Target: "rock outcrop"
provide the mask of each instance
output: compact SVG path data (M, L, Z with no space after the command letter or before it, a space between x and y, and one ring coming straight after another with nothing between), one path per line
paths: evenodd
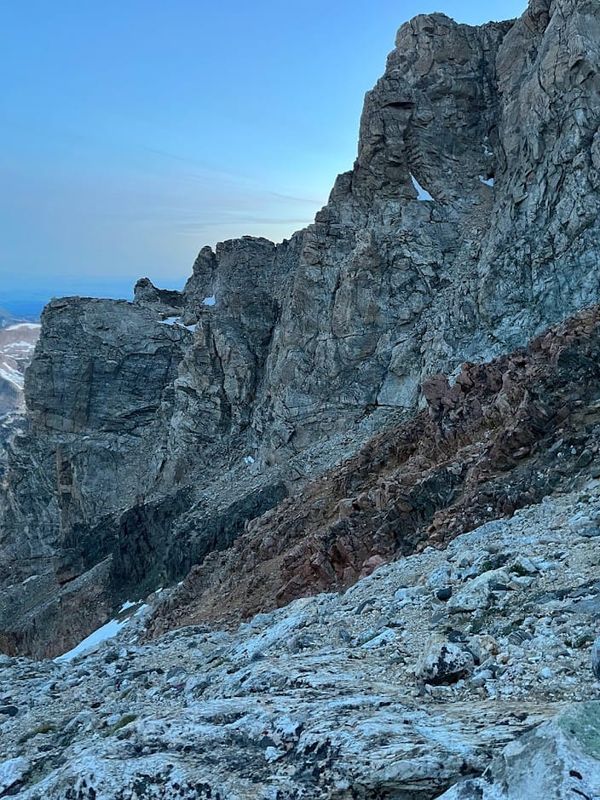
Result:
M443 375L433 376L423 385L428 407L409 421L386 430L369 441L357 455L307 485L304 490L252 522L228 551L211 554L202 565L196 566L160 610L150 627L156 634L180 625L243 619L312 593L342 589L383 563L433 545L437 547L484 522L513 514L518 508L540 502L545 496L600 474L600 308L596 307L538 337L526 348L483 365L465 364L451 387ZM476 596L450 599L450 604L480 602ZM589 535L597 534L593 524Z
M440 371L455 376L462 362L479 363L524 345L547 327L600 300L598 239L600 202L600 20L595 0L535 0L520 20L473 28L432 13L402 25L382 78L365 100L356 165L337 179L328 203L312 225L281 244L247 237L202 250L182 293L157 289L145 278L137 284L133 303L74 298L51 302L44 314L41 340L25 384L29 426L11 450L0 511L0 643L7 650L51 655L90 630L124 600L124 591L149 591L180 579L212 550L227 548L247 523L353 452L377 431L414 411L430 392L447 392L427 379ZM84 610L73 627L58 612L64 591ZM439 493L455 491L461 477L442 476Z
M587 536L587 528L600 514L600 484L595 479L580 490L519 511L509 520L493 521L455 539L446 550L429 550L381 567L345 592L306 597L230 631L191 625L142 646L136 642L136 625L144 625L144 610L114 639L71 661L50 662L0 657L0 792L26 800L166 800L171 798L244 800L374 800L379 798L521 800L596 798L600 784L600 687L590 669L590 651L600 606L597 539ZM443 680L420 667L432 651L432 642L444 643L464 667ZM489 590L473 610L459 611L437 597L441 585L457 596L484 578Z
M356 165L340 177L314 224L280 244L249 237L202 249L183 291L162 290L145 277L136 283L133 302L74 298L55 300L44 310L41 335L25 377L26 420L8 444L0 494L0 694L0 796L33 800L385 800L513 800L600 796L600 678L598 547L600 532L600 10L596 0L532 0L522 19L472 28L433 13L402 25L382 78L365 99Z

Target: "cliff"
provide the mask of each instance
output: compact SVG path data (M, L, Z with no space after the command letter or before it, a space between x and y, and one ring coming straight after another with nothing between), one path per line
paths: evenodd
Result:
M124 599L181 579L211 551L228 548L249 523L337 463L355 454L370 436L409 417L427 401L421 387L431 375L445 371L453 381L463 362L481 363L521 347L543 330L600 301L598 237L600 201L600 18L594 0L533 0L521 20L468 28L437 13L418 17L401 27L382 78L366 97L355 166L337 179L328 202L311 225L281 244L246 237L201 250L183 292L160 291L146 279L137 284L133 303L70 298L51 303L43 313L41 337L25 383L29 427L12 445L1 505L0 642L5 651L55 655L103 622Z

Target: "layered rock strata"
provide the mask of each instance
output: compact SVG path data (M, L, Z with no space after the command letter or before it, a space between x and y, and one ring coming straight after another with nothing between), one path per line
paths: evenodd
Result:
M489 520L511 515L519 508L540 502L546 496L600 475L600 308L596 307L536 338L528 347L484 365L465 364L451 387L444 375L431 376L422 387L428 406L413 418L372 438L353 458L308 484L303 491L251 522L229 550L209 555L203 564L195 567L159 610L149 628L156 634L183 624L245 619L315 592L337 590L350 585L382 564L430 546L445 546L452 538Z
M470 28L437 13L418 17L401 27L383 77L365 99L356 165L337 179L329 200L312 225L281 244L246 237L201 250L183 293L159 290L146 280L137 285L134 303L73 298L54 302L44 312L42 336L25 387L30 425L11 452L1 504L0 637L3 647L41 654L69 644L69 633L61 628L58 599L67 590L85 610L72 636L88 631L122 601L121 591L146 591L181 578L213 548L226 548L246 524L359 446L395 416L411 414L424 398L420 388L430 374L455 372L463 361L480 362L523 345L546 327L599 300L598 239L600 200L600 20L594 0L533 0L521 20Z

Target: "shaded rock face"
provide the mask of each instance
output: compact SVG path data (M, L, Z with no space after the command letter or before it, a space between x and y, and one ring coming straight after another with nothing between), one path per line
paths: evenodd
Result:
M310 226L282 244L246 237L201 250L183 292L156 289L147 278L138 282L133 303L68 299L51 303L44 314L42 336L25 384L30 426L11 452L0 521L0 586L8 587L29 610L27 622L0 601L0 629L20 648L50 653L53 630L45 609L57 590L107 559L108 603L117 603L116 584L142 591L177 577L214 547L227 547L250 518L257 517L399 415L412 413L429 391L428 376L513 350L547 327L600 300L597 241L600 197L600 33L597 7L591 0L535 0L520 20L470 28L438 14L420 16L401 27L383 77L365 99L356 165L337 179L328 203ZM463 474L457 465L432 472L407 503L429 509L410 529L419 531L459 490ZM341 570L354 580L373 549L369 536L356 556L339 555ZM399 544L385 530L374 555L385 559ZM293 575L293 558L286 574L300 586L321 586L309 574ZM38 591L23 582L33 575L44 576ZM282 593L279 602L305 591L296 588ZM34 623L36 608L46 619L43 626ZM74 636L92 628L91 618Z
M163 418L172 403L174 380L188 330L158 324L153 314L126 302L70 299L51 302L42 317L43 334L25 380L29 427L14 441L6 477L7 500L1 524L2 558L0 562L0 582L12 588L0 594L0 617L3 631L18 621L30 628L24 617L37 607L42 632L49 608L58 610L61 585L73 592L71 581L84 572L84 540L73 535L79 528L137 502L150 491L163 457L166 436ZM107 611L107 596L100 605L85 602L83 595L72 604L83 627L98 625ZM94 597L104 594L101 586L91 589ZM33 577L22 589L19 584Z
M488 520L511 515L519 508L538 502L553 491L598 474L600 444L600 309L596 306L534 340L529 347L485 365L465 364L452 387L444 376L433 376L423 385L428 407L413 418L372 438L353 458L308 484L304 490L252 522L227 552L214 553L194 569L152 620L150 631L156 635L177 626L210 620L235 621L320 591L337 590L354 582L385 562L432 546L438 546ZM473 581L468 595L453 595L448 602L457 611L479 607L490 593L489 583ZM503 582L500 569L494 582Z

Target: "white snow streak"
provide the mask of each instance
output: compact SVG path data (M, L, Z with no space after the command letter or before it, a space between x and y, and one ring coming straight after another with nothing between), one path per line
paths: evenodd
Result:
M23 328L32 329L39 329L42 325L35 323L23 322L25 323L19 323L11 325L6 327L5 330L14 330Z
M148 606L145 604L140 605L140 601L125 601L121 607L119 613L122 613L136 606L139 606L136 611L123 619L113 619L103 625L91 633L72 649L54 659L56 663L69 662L81 655L96 649L99 645L108 640L113 638L129 623L132 618L142 613Z
M411 172L410 176L414 187L417 193L417 201L433 201L434 199L428 191L422 187Z

